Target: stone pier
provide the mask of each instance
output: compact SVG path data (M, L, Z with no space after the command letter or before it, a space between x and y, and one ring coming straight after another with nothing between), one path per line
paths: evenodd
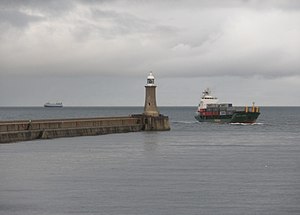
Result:
M40 120L36 120L28 121L30 120L14 121L0 121L0 143L7 143L40 139L48 139L66 137L86 136L119 133L146 131L166 131L170 129L168 117L164 116L150 117L142 114L140 115L136 115L121 117L86 118L72 119L62 119Z

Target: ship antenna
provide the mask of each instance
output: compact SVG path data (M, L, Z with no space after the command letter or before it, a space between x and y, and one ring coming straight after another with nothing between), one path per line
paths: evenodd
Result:
M210 90L211 89L207 88L203 91L203 95L210 95Z

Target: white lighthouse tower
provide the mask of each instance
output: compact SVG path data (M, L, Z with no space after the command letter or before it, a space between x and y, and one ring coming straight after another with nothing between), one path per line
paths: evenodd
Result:
M148 116L155 116L153 117L159 116L159 113L156 102L156 90L155 79L152 72L150 72L147 78L147 83L145 87L146 88L145 101L144 110L144 114Z

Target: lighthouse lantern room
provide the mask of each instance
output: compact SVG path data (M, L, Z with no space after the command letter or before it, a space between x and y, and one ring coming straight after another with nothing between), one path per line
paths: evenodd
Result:
M154 79L155 79L152 72L150 72L147 78L147 86L154 86Z

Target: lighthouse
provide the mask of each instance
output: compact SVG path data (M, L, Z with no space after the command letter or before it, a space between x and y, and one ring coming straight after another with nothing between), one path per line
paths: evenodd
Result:
M150 72L147 78L147 83L145 87L145 97L144 114L147 116L152 116L154 117L159 116L159 113L156 102L156 89L155 80L154 76L152 72Z

